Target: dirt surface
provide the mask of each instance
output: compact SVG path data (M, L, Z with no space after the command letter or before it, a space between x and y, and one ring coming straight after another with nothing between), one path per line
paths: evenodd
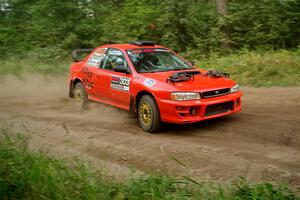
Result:
M166 125L161 133L152 135L142 131L136 118L130 118L127 112L98 103L90 103L88 110L82 111L74 105L73 101L68 98L67 81L66 77L43 77L39 75L26 75L21 79L11 76L2 77L0 81L0 126L26 134L31 137L30 146L36 149L42 149L51 153L66 157L77 156L95 163L102 163L108 170L117 175L123 174L129 167L134 165L138 170L144 173L162 173L180 176L188 175L198 180L204 181L211 180L221 182L233 180L242 175L253 181L287 182L296 187L300 187L300 88L258 88L242 87L243 95L243 111L233 115L189 125ZM187 169L174 161L171 157L174 157L187 165Z

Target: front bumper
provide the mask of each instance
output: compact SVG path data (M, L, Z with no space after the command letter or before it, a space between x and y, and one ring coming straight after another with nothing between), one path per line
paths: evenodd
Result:
M163 122L183 124L192 123L208 119L219 117L237 112L241 110L241 96L242 96L241 92L236 92L238 93L229 94L222 96L211 98L197 100L187 101L176 101L164 99L156 98L160 112L161 119ZM220 110L217 108L220 107Z

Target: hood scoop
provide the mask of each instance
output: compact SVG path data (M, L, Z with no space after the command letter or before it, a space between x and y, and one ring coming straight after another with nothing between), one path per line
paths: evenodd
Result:
M225 73L224 71L218 70L211 70L207 71L204 75L204 76L208 76L214 78L229 78L229 73Z
M172 83L174 84L176 82L180 82L190 80L194 80L194 75L198 74L202 74L201 73L200 71L184 71L182 72L178 72L173 74L167 78L166 82L168 83Z

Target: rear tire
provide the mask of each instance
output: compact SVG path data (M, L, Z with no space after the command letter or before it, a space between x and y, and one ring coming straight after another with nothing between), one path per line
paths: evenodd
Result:
M73 90L74 97L76 104L80 106L80 107L84 109L87 108L88 98L88 96L85 90L84 86L81 82L77 82Z
M159 131L161 126L160 113L157 104L155 100L152 96L148 95L144 95L139 102L138 109L138 115L139 123L142 129L150 133L154 133Z

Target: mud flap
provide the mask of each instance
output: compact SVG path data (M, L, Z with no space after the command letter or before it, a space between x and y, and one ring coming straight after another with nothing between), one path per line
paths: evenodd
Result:
M136 117L135 106L134 96L132 94L130 97L129 113L129 115L130 118L135 118Z
M69 96L70 98L74 98L73 89L73 81L71 81L69 85Z

